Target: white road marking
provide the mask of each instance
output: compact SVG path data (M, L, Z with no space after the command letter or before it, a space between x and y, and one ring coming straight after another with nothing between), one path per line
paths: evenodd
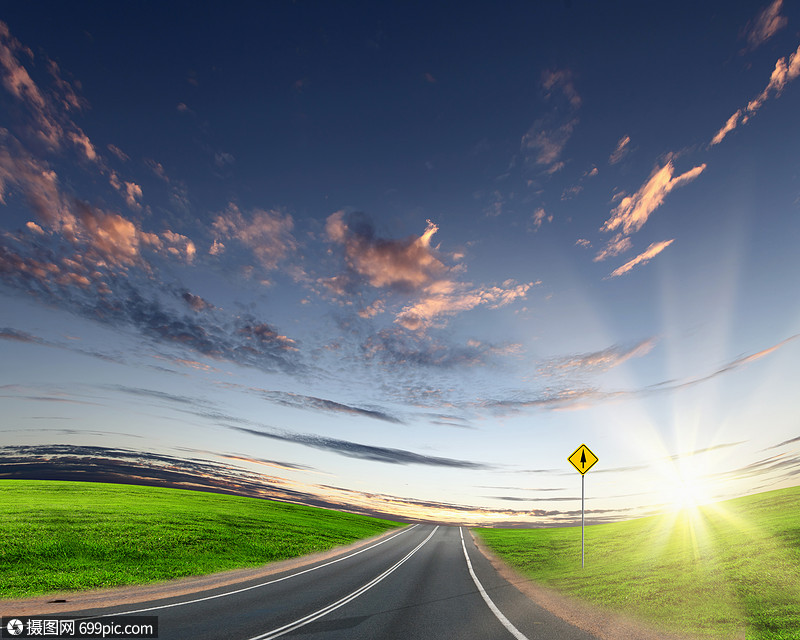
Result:
M158 606L128 611L111 613L98 616L92 616L91 619L114 616L127 615L175 607L201 602L232 595L273 584L317 570L348 559L377 547L405 533L419 525L413 525L392 536L380 541L375 544L343 557L279 578L255 585L205 597Z
M319 610L293 622L258 636L248 639L251 640L269 640L276 638L308 624L343 606L361 595L386 578L414 555L420 549L426 544L439 528L437 525L425 540L424 540L403 558L390 568L378 576L355 591L341 599Z
M485 602L498 619L509 632L518 640L529 640L526 636L519 631L503 614L493 602L486 592L473 569L466 547L461 527L459 527L462 545L468 568L473 580Z

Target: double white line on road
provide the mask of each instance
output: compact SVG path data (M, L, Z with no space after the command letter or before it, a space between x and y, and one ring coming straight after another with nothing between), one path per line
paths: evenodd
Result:
M484 600L490 609L507 630L518 640L529 640L526 636L519 631L504 615L494 603L488 595L478 578L472 566L466 547L461 527L459 527L462 545L468 568L472 578Z
M403 558L394 565L378 576L358 589L341 599L315 612L286 625L250 639L248 640L269 640L276 638L308 624L343 606L361 595L386 578L408 560L420 549L426 544L439 528L437 525L426 539L423 541Z
M413 525L390 537L386 538L375 544L343 557L279 578L247 587L242 588L205 597L163 605L122 612L116 612L99 616L92 616L92 619L113 616L128 615L175 607L191 604L228 596L263 587L314 571L348 559L375 548L405 533L419 525Z

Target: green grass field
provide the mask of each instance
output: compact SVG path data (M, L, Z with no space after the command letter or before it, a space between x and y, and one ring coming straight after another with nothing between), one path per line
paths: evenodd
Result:
M398 527L398 523L334 511L257 499L184 490L81 482L0 480L0 598L33 596L53 592L152 582L262 564L325 550Z
M597 605L641 619L662 630L682 632L710 638L739 638L771 640L800 639L800 486L703 506L692 516L692 512L586 527L586 567L581 570L580 545L581 527L554 529L479 529L475 532L506 562L539 583Z

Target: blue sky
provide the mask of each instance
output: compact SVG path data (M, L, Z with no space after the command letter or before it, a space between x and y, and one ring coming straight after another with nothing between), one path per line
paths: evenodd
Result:
M5 5L0 20L0 446L5 447L0 477L69 477L204 487L407 518L466 523L564 525L580 518L580 478L565 459L583 442L600 458L586 478L589 523L668 511L685 499L710 501L797 484L800 471L798 404L800 237L800 9L780 1L677 3L658 11L640 3L378 4L285 2L198 8L192 3Z

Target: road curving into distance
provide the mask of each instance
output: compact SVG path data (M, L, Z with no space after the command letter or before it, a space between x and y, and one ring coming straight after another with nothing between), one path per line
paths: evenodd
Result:
M117 615L158 616L159 638L166 640L268 640L279 637L330 640L389 639L516 640L596 640L594 636L542 609L501 576L475 546L469 532L461 528L416 524L354 551L350 550L300 568L202 592L113 607L77 610L61 609L57 615L79 618Z

